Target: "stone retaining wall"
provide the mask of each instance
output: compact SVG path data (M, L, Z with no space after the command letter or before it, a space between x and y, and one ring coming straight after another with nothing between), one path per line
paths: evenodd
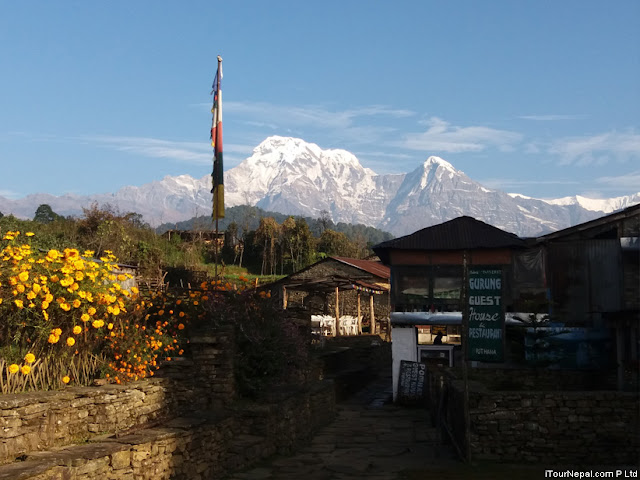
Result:
M276 453L287 453L308 440L317 429L330 421L335 414L334 387L330 381L317 383L303 391L285 393L277 404L237 405L236 410L214 413L210 411L187 417L181 417L165 422L162 427L145 428L123 436L105 435L95 437L92 441L49 451L25 455L22 461L0 467L0 480L41 480L82 478L88 480L149 480L180 479L199 480L219 478L237 470L249 467Z
M10 462L27 453L86 440L105 432L118 433L139 426L158 421L176 412L178 405L191 405L192 392L185 391L180 384L170 379L159 378L136 382L126 385L106 385L99 387L73 387L58 391L6 395L0 396L0 464Z
M472 380L469 385L470 453L473 460L488 460L513 463L540 463L550 465L637 465L640 451L639 392L599 391L493 391ZM465 452L464 383L445 369L428 369L428 401L434 422L444 422L461 452ZM511 371L511 375L518 375L517 371Z

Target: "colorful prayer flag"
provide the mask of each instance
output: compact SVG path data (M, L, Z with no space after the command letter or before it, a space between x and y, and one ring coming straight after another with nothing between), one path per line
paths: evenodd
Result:
M223 161L222 120L222 98L221 91L222 69L222 58L218 55L218 68L212 85L213 103L212 109L211 144L214 150L212 181L213 205L213 218L216 219L224 218L225 214L224 209Z

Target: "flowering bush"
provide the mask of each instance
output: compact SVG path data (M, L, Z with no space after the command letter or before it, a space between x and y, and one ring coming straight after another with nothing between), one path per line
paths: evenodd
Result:
M236 283L221 281L203 282L197 290L172 291L143 295L134 287L128 289L121 286L130 276L117 273L116 257L108 251L99 259L93 259L93 252L67 248L63 250L50 249L45 251L32 249L30 241L33 234L10 231L5 234L0 245L0 360L0 392L5 393L35 389L59 388L67 384L89 384L98 374L116 383L138 380L152 375L162 362L183 354L188 343L185 333L189 323L197 320L234 326L236 333L236 378L241 393L247 396L256 396L267 388L300 375L306 367L307 341L293 322L285 317L267 293L248 288L248 278L241 276Z
M116 258L109 252L99 259L93 259L93 251L80 252L76 249L34 251L29 243L31 232L21 236L20 231L11 231L4 234L0 260L0 317L4 320L0 326L0 360L0 382L3 386L3 392L21 390L27 388L52 388L72 381L88 383L100 369L116 381L136 379L146 376L157 364L158 354L168 351L166 345L176 348L163 327L157 325L152 335L139 334L147 330L146 319L142 314L145 304L136 288L126 289L120 285L131 276L113 273L117 269ZM31 365L46 368L46 372L36 372ZM131 358L125 364L125 355Z

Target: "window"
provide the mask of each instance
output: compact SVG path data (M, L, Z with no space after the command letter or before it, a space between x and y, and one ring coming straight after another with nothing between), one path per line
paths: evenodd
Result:
M393 267L392 276L393 294L392 303L397 311L409 311L413 310L424 311L432 310L443 311L457 311L461 310L462 278L462 266L450 265L442 266L419 266Z

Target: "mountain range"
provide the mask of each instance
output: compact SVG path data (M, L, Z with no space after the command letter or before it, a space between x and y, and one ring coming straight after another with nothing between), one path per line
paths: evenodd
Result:
M640 192L627 196L601 200L576 196L553 200L541 200L487 188L471 179L442 158L431 156L413 171L405 174L379 174L362 166L354 155L344 150L324 150L314 144L295 138L271 136L256 147L250 157L225 173L225 202L227 206L250 205L285 214L318 217L326 210L333 221L372 226L400 236L465 214L520 236L534 236L575 225L640 202ZM14 201L0 196L0 212L30 219L39 205L48 203L56 213L63 215L81 215L83 206L109 204L123 212L138 212L152 226L186 220L195 216L209 214L211 207L211 175L196 179L187 174L175 177L167 176L163 179L139 186L126 186L113 193L82 196L69 194L58 196L39 192Z

